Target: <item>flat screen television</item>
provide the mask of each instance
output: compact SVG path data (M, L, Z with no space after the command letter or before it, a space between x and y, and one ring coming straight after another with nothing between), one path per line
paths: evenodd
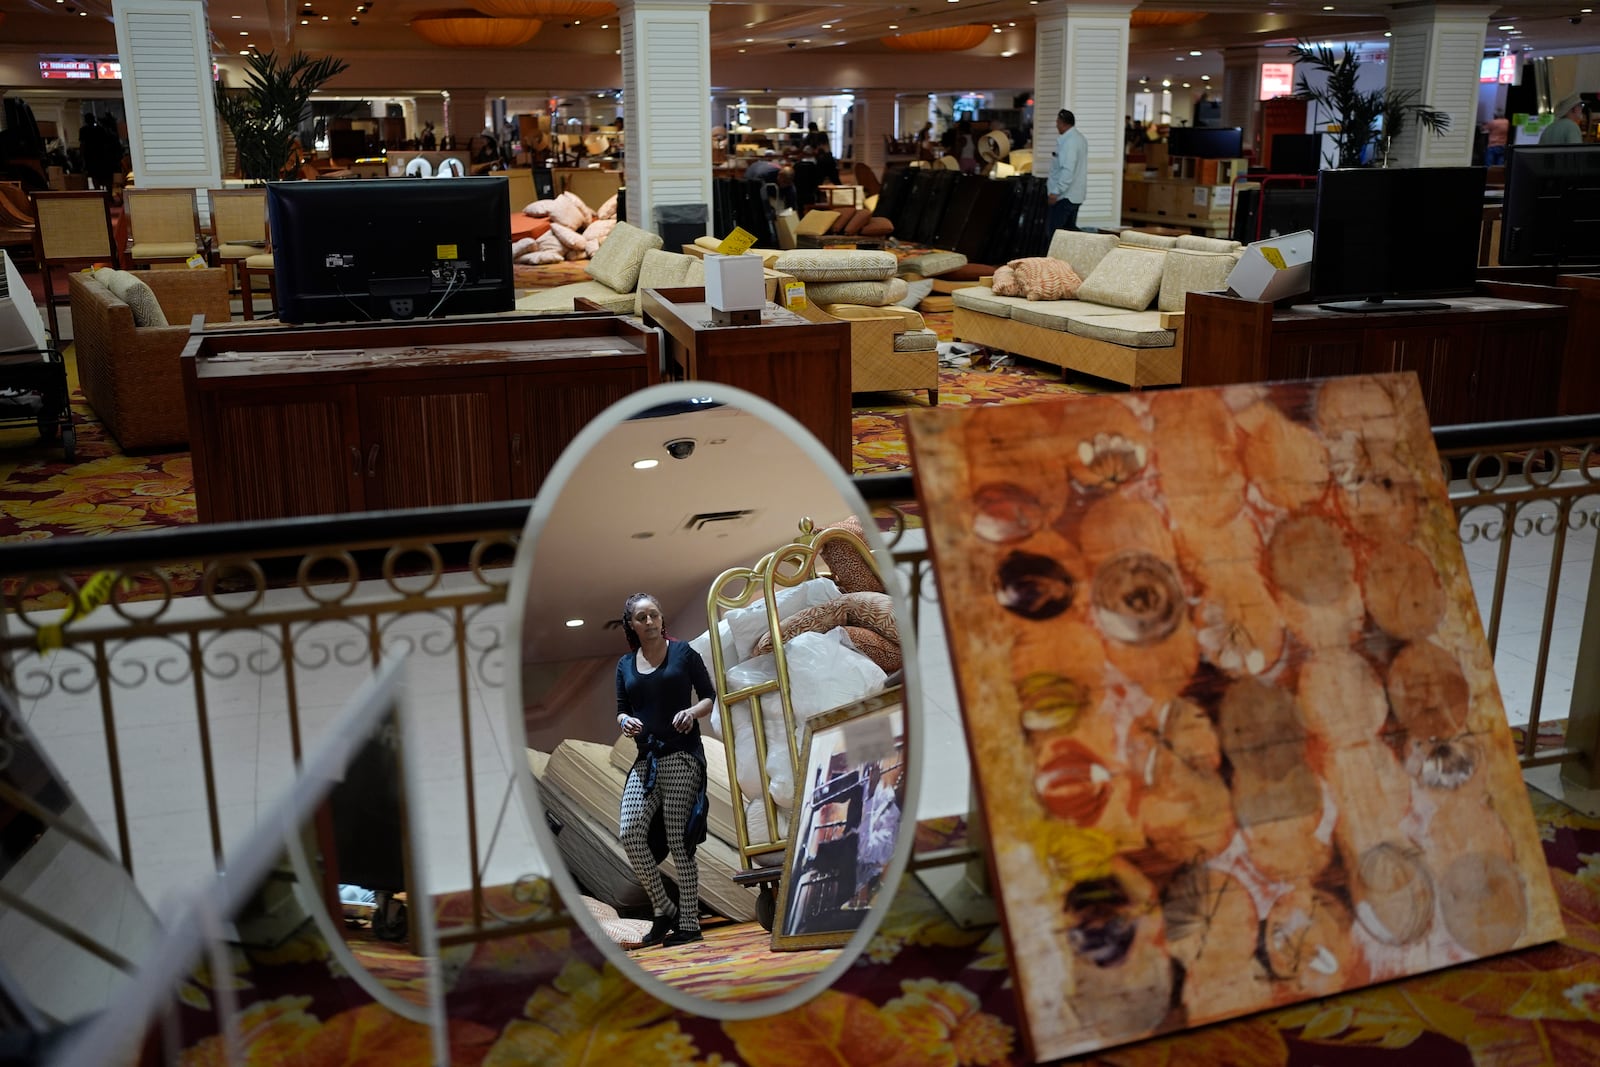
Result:
M267 206L274 256L279 318L294 324L370 319L398 319L501 312L514 308L508 182L496 177L268 182Z
M1448 305L1417 299L1471 294L1477 271L1486 171L1483 167L1324 169L1318 179L1311 289L1314 297L1328 310L1359 312L1445 309Z
M1564 146L1510 146L1506 162L1504 205L1499 259L1503 265L1570 266L1600 264L1600 144Z
M1322 169L1322 133L1301 133L1297 134L1275 134L1272 139L1269 171L1274 174L1315 175Z
M1172 127L1169 132L1168 141L1169 155L1208 158L1243 158L1243 142L1242 129L1238 127L1226 127L1218 128Z

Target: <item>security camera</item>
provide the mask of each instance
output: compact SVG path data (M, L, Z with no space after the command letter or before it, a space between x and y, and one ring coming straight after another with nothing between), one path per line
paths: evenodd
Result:
M689 458L695 451L697 443L695 439L685 438L680 438L666 442L664 447L670 456L675 459L681 460Z

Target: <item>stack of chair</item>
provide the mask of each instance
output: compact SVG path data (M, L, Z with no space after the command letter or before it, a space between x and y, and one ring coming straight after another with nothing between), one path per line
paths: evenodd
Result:
M0 248L25 247L32 251L37 227L27 195L20 183L0 182Z

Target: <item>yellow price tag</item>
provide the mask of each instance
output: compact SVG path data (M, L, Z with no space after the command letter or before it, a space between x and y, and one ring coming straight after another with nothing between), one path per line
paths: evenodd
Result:
M1277 270L1282 270L1286 269L1286 263L1281 252L1276 248L1271 246L1267 246L1260 249L1262 256Z
M81 586L77 594L67 607L62 617L55 623L43 625L38 632L36 643L39 652L45 652L63 647L63 629L72 619L88 615L109 600L116 581L115 571L102 571L95 574Z
M205 257L199 254L195 254L187 259L185 262L189 269L198 269L205 268L207 264Z
M728 236L724 238L715 251L721 255L741 255L754 246L756 239L754 235L740 228L736 227Z
M441 260L453 260L458 258L458 246L453 244L436 246L436 254L435 258Z
M784 303L789 310L798 311L807 307L807 300L804 282L797 279L791 279L784 282Z

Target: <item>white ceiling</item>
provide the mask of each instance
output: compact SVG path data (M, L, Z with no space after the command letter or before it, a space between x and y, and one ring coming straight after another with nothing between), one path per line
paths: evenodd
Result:
M1030 0L923 0L915 4L883 0L840 2L711 4L713 82L720 89L741 90L748 87L717 84L717 59L770 55L776 71L796 73L770 88L811 92L836 91L849 86L802 85L805 59L880 56L890 51L879 39L890 34L968 23L989 23L1000 32L963 56L998 57L1009 51L1023 68L1013 86L1031 81L1033 19L1049 6ZM1297 38L1380 41L1392 4L1367 0L1326 4L1313 0L1153 0L1134 13L1185 12L1204 16L1187 25L1135 28L1130 59L1130 77L1220 78L1223 46L1283 44ZM424 43L407 25L412 16L447 5L434 0L374 0L368 12L357 15L358 0L314 0L309 26L299 26L305 0L210 0L208 8L219 55L232 55L247 44L266 49L288 44L315 54L406 52L408 62L396 66L394 91L401 94L427 67L408 61L417 54L463 55ZM108 0L0 0L5 47L29 50L115 52ZM1600 16L1580 13L1592 0L1504 0L1493 5L1489 43L1545 53L1600 49ZM613 55L620 44L617 18L547 22L537 37L514 52L527 58L509 91L533 93L604 86L538 86L539 54ZM908 63L937 63L937 57L912 56ZM951 91L992 87L953 85Z
M753 565L760 557L793 539L804 517L822 527L851 514L828 475L783 434L761 419L741 410L717 406L708 410L621 423L590 451L553 500L549 520L536 537L524 617L522 658L529 663L559 663L592 657L618 657L628 649L625 638L616 626L626 597L641 591L658 597L674 638L690 640L707 628L705 600L714 578L731 567ZM692 439L697 445L688 459L673 459L663 446L677 439ZM749 512L744 518L695 526L694 517L723 512ZM653 469L634 470L635 460L659 459Z

